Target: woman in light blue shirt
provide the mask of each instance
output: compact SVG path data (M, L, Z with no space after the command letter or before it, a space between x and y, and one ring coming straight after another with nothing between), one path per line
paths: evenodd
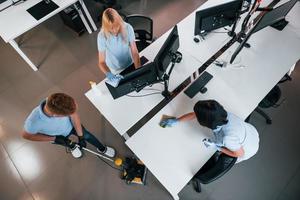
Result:
M105 74L108 79L113 79L116 77L115 75L120 73L126 69L126 71L134 70L136 68L140 66L140 60L138 51L136 46L135 39L134 31L131 25L124 22L122 18L117 11L111 8L107 8L103 13L102 20L102 27L97 39L99 59L99 67L101 71Z
M199 101L195 104L194 108L194 112L189 113L182 116L178 118L174 118L163 120L160 124L164 127L168 126L172 126L181 121L191 120L196 118L200 125L204 126L212 130L213 136L210 138L203 141L206 146L220 151L232 157L238 157L237 162L242 162L240 161L246 160L255 155L258 150L259 146L259 136L257 131L254 126L250 124L243 121L243 120L232 113L226 112L222 105L220 105L217 101L213 100L207 100L203 101Z

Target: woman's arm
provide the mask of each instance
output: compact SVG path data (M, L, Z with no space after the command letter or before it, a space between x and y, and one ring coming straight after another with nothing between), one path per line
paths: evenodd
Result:
M132 54L134 64L135 68L137 68L141 66L140 58L139 55L138 50L136 44L136 42L134 41L130 43L131 54Z
M192 120L196 118L196 116L194 112L190 112L192 113L188 113L177 118L178 120L178 121L182 122L183 121L187 121Z
M98 65L99 63L99 67L101 71L105 74L109 72L110 72L110 71L107 65L106 66L105 57L105 53L103 52L99 52L98 55L99 61Z
M242 146L239 150L235 151L232 151L224 147L223 147L219 149L221 150L221 151L227 155L228 155L232 157L240 157L244 155L244 150Z

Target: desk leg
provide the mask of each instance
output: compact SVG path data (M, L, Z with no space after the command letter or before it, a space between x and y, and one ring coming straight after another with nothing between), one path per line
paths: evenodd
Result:
M172 195L173 199L175 200L179 200L179 198L178 194L174 195L173 193Z
M79 2L81 5L85 14L89 21L89 22L91 25L94 31L97 31L97 28L88 10L86 6L83 1L84 0L79 0Z
M31 61L24 53L19 47L17 43L16 44L15 40L12 40L9 42L10 44L19 54L31 68L35 71L39 70L38 69Z
M294 70L296 65L295 63L288 72L288 75L291 76L291 74Z
M76 4L75 2L74 6L78 13L83 23L89 34L93 33L92 32L89 25L86 20L82 12L81 8L77 5Z

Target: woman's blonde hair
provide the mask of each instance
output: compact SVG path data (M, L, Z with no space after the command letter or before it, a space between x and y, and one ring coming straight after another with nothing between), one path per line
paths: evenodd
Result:
M116 10L112 8L108 8L103 12L102 21L102 26L101 31L105 34L103 35L107 38L111 35L110 31L111 27L116 26L120 26L120 31L122 38L124 42L127 42L127 34L125 28L124 20L122 18Z

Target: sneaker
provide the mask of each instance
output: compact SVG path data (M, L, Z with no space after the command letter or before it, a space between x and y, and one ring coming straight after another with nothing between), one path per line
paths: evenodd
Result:
M105 151L100 151L97 147L97 150L98 152L103 154L109 157L114 158L115 156L115 150L112 148L108 146L107 145Z
M79 147L78 146L74 146L71 150L71 153L73 157L77 159L78 158L82 157L82 153Z

